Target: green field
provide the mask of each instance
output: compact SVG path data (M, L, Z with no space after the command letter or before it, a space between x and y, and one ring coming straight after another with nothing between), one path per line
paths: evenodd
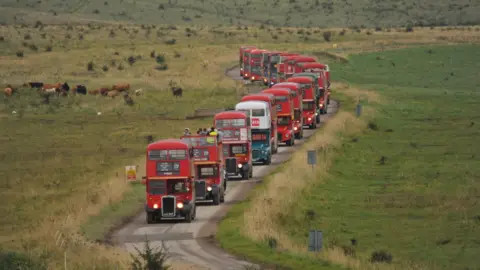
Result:
M164 0L160 1L146 0L107 0L101 1L79 0L44 0L40 1L24 0L4 0L0 5L0 22L7 23L20 23L38 20L49 23L59 22L96 20L101 21L128 21L147 24L205 24L209 25L222 24L268 24L276 26L315 27L385 27L413 25L449 25L474 24L479 22L477 15L480 11L480 4L475 1L461 0L453 2L449 1L434 1L430 0L421 2L409 0L398 1L390 0L386 1L366 0L357 1L351 0L338 1L326 0L243 0L239 1L227 0L218 1L210 0L192 1Z
M427 47L381 53L352 56L349 65L334 67L337 72L333 76L377 91L388 99L388 103L378 108L376 118L369 126L369 130L345 143L331 170L331 175L327 183L311 187L308 195L299 200L298 204L304 204L318 212L318 217L310 224L297 222L304 217L298 215L284 226L293 238L305 239L299 229L307 225L323 229L328 241L343 245L350 245L350 239L357 239L356 252L358 256L368 258L373 251L385 250L392 254L394 262L412 262L440 269L475 269L478 265L478 255L480 251L480 207L478 199L480 195L480 168L478 139L480 135L479 112L478 71L480 67L480 47L472 45L443 47Z
M333 64L333 79L355 85L359 88L375 90L385 100L380 104L363 104L375 109L375 113L364 132L344 137L341 148L336 148L334 161L326 178L314 180L282 215L272 220L295 244L305 247L308 240L306 232L313 228L323 231L327 248L338 248L354 261L365 262L353 269L369 269L368 263L373 252L384 251L392 256L394 269L477 269L480 244L480 208L478 199L480 195L480 160L478 156L480 131L478 107L480 95L477 89L480 85L477 73L480 67L480 47L475 45L421 47L378 53L362 54L349 57L349 64ZM286 252L277 252L268 249L268 241L256 242L247 238L242 232L251 202L261 197L263 186L243 205L237 206L221 224L218 237L221 244L230 251L256 260L281 264L297 269L319 269L318 263L333 257L326 255L319 261ZM348 99L342 102L352 111L351 104ZM335 259L329 261L343 264L341 260ZM286 193L296 191L286 191L281 196L290 196ZM331 264L327 268L336 269Z

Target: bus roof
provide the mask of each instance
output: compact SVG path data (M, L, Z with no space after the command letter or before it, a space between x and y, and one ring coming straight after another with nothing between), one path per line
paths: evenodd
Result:
M215 120L228 119L245 119L247 118L247 114L245 112L235 111L224 111L226 112L217 113L214 117Z
M155 148L153 149L186 149L191 147L192 146L188 143L182 140L178 139L164 139L162 140L156 141L147 145L147 149Z
M290 96L292 92L293 91L287 88L270 88L265 90L264 90L261 92L267 93L271 93L275 95L276 96Z
M282 82L273 85L272 88L294 88L296 90L300 88L301 86L296 82Z
M316 62L316 59L314 57L306 56L299 56L291 60L292 61L296 63L299 62Z
M264 52L267 52L267 50L261 49L254 49L249 52L252 54L260 54Z
M269 103L268 103L264 101L243 101L241 102L236 104L235 108L238 110L247 109L269 109L270 107Z
M300 67L307 68L318 68L325 69L326 67L326 65L316 62L307 62L305 63L300 63L298 64L302 66Z
M312 77L304 76L300 76L296 77L291 77L287 79L287 82L293 82L307 84L314 82L313 78Z
M273 94L265 93L257 93L253 94L250 94L242 97L241 101L256 100L260 100L265 101L270 103L275 100L274 96Z

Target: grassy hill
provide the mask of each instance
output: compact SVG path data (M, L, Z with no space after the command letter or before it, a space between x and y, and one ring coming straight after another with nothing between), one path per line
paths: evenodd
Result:
M85 0L4 0L0 5L0 23L9 23L16 22L21 23L39 20L51 23L70 21L98 20L103 21L127 21L145 24L259 24L268 24L277 26L316 27L385 27L411 25L466 25L479 24L480 2L468 0L448 1L435 1L431 0L423 1L404 0L400 1L392 0L381 1L375 0L267 0L260 1L250 0L223 0L219 1L209 0L182 0L164 0L160 1L148 0L103 0L99 1Z

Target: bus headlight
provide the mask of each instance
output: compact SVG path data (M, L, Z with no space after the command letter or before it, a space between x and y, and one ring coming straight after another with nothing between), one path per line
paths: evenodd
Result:
M313 120L309 117L308 120L309 121Z
M177 204L177 208L181 208L180 209L184 207L184 204L180 202L178 203Z
M297 131L299 129L296 127L294 127L294 131Z
M208 186L207 189L207 191L212 191L212 187Z
M154 204L153 207L154 209L158 209L158 204Z
M255 77L253 76L252 75L251 80L255 80Z
M242 168L244 166L242 164L238 164L238 168Z

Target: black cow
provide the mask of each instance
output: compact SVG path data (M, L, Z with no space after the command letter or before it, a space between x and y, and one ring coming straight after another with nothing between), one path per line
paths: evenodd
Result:
M68 83L65 82L61 87L63 88L61 89L67 92L70 90L70 85L69 87Z
M183 93L183 89L179 87L171 87L172 93L175 97L182 97Z
M76 93L84 95L88 94L87 93L87 88L83 85L77 85L76 88Z
M44 84L43 82L30 82L25 85L26 87L27 85L31 87L29 88L41 88L45 85Z

